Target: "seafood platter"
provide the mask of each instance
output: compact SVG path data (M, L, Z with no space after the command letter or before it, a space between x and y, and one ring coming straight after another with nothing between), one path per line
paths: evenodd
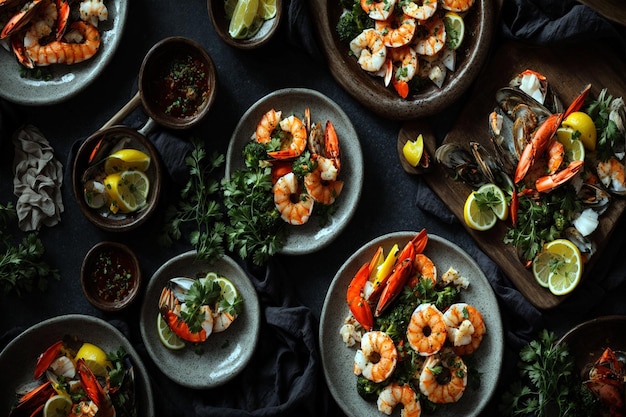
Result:
M486 59L491 45L495 23L496 6L492 0L427 2L419 6L413 2L388 1L384 2L367 2L367 16L362 16L358 1L326 0L314 0L317 13L313 14L318 28L322 46L329 67L334 78L347 92L369 109L387 118L399 120L409 120L434 114L448 107L458 100L476 78ZM355 33L350 24L355 21L358 27L365 27L362 33Z
M606 408L607 415L623 415L626 410L624 402L624 394L626 387L626 338L624 331L626 320L626 316L603 316L581 323L570 330L556 343L567 345L574 360L575 372L579 373L582 382L601 402Z
M82 91L98 77L111 60L121 41L128 12L128 2L120 0L113 0L105 4L91 0L79 2L71 2L52 0L7 0L2 3L3 10L0 19L6 24L0 36L0 70L4 76L0 78L0 96L14 103L28 105L41 105L54 104L67 100ZM55 39L48 43L41 42L43 38Z
M29 328L12 341L0 354L0 364L4 372L6 390L2 391L0 401L3 415L19 416L28 415L37 409L41 410L53 393L54 406L68 410L73 406L106 412L101 415L127 415L154 416L153 395L147 371L133 346L118 329L98 318L82 315L65 315L46 320ZM80 398L62 392L66 389L72 390L80 385L86 394ZM109 361L115 356L114 365ZM68 383L60 384L61 378ZM10 412L12 406L16 407Z
M332 395L348 416L380 416L404 405L404 415L419 415L419 410L429 410L435 416L478 416L489 401L498 383L504 346L502 322L496 297L488 281L474 260L455 244L424 230L418 232L396 232L381 236L369 242L347 259L335 276L326 295L321 315L319 339L325 377ZM431 371L438 367L446 368L449 383L434 376ZM465 362L464 357L471 353L473 360ZM480 385L474 378L479 374Z
M606 147L599 133L597 139L597 149L589 150L581 137L577 157L568 150L557 154L564 156L556 173L546 175L546 161L553 161L547 150L555 142L567 116L574 113L578 116L588 109L589 103L602 102L609 107L615 101L615 115L624 118L622 97L626 96L626 87L622 75L624 65L596 45L585 44L575 47L539 48L509 42L498 49L474 87L472 97L451 130L437 147L433 138L425 141L434 162L422 178L464 225L464 204L469 194L476 189L476 182L460 175L469 154L471 163L479 162L492 168L497 178L488 179L486 183L500 183L503 189L515 189L516 204L527 198L552 198L560 202L572 198L579 214L568 216L562 224L576 227L564 229L559 236L576 243L583 263L582 281L588 278L626 206L622 190L624 185L613 175L623 171L623 163L619 161L623 139L613 146ZM531 257L520 246L504 242L514 220L519 224L529 218L526 210L517 210L505 221L498 221L492 229L481 231L465 227L480 246L502 269L521 293L536 306L543 309L554 307L562 302L567 296L556 295L541 285L533 275ZM532 114L541 114L537 119L549 121L541 126L550 128L544 153L531 156L523 153L525 143L516 150L512 148L505 152L498 148L504 137L513 138L523 131L520 114L508 116L504 107L524 108L528 105L533 108ZM534 77L543 80L545 97L545 106L537 107L534 100L514 86L516 79L529 73L539 74ZM399 142L423 133L418 123L405 124L399 135ZM602 149L608 149L612 160L616 160L615 169L605 170L598 155ZM575 222L586 208L593 215L592 222L579 225ZM516 169L519 164L531 169L518 178ZM506 156L514 158L512 171L507 171ZM582 52L588 58L584 62L576 59ZM574 198L568 197L569 190L576 190ZM484 173L482 165L473 172ZM577 71L564 71L575 66Z
M187 387L199 389L216 387L229 381L245 368L251 359L258 341L260 325L260 307L256 292L243 269L233 260L226 255L213 263L197 260L195 251L189 251L167 261L153 275L148 284L141 309L140 322L141 335L149 355L162 372L174 382ZM227 300L229 305L238 304L237 310L222 309L223 303L221 299L196 306L201 315L197 328L179 318L195 308L189 300L192 292L211 292L206 289L215 282L228 283L232 298ZM178 345L160 343L160 327L162 322L170 328ZM217 291L221 298L225 293L221 284Z
M272 168L278 178L276 190L285 189L280 194L291 198L291 189L298 190L298 184L291 184L296 177L291 171L282 176L280 159L286 157L289 172L294 154L315 157L319 173L315 172L305 176L303 187L307 186L312 197L300 198L297 204L290 203L287 197L280 209L283 219L290 224L285 243L280 252L284 254L295 255L314 252L330 244L347 225L355 212L360 198L363 180L363 159L358 136L349 118L336 103L315 90L295 88L276 91L262 98L247 110L235 128L230 141L226 157L225 177L229 180L234 171L244 168L243 150L252 141L258 141L256 132L269 131L268 135L280 125L286 128L287 124L298 126L302 134L291 135L292 141L286 149L270 153L273 157ZM320 140L309 140L311 129L315 132L313 136L323 138L321 142L328 144L331 149L313 150L312 145ZM322 223L316 214L317 210L326 207L336 207ZM320 161L328 161L328 169L321 170L323 165ZM274 200L280 197L275 191ZM293 140L294 136L301 139Z

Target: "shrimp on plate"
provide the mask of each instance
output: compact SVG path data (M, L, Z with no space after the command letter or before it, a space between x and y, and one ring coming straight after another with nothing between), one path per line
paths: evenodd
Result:
M327 121L324 136L323 155L315 154L312 157L316 164L315 169L304 176L304 181L305 187L310 196L317 202L326 205L332 204L343 189L344 182L337 179L340 168L340 154L338 137L331 121ZM313 148L319 150L323 146L314 145Z
M298 157L306 149L307 139L307 133L305 124L297 116L292 115L284 119L280 120L279 125L283 133L286 133L286 148L275 151L268 152L268 156L277 159L289 159Z
M375 28L382 36L383 42L386 47L397 48L409 44L412 40L415 34L417 25L416 19L406 14L395 14L386 20L375 22Z
M448 334L448 339L453 345L453 350L460 355L469 355L478 349L486 332L486 327L481 313L474 307L466 303L457 303L450 306L444 314L444 320Z
M106 21L108 18L108 10L106 6L102 0L84 0L80 3L79 10L81 20L91 23L95 27L97 27L99 22Z
M444 48L446 40L446 34L444 22L440 17L436 16L427 21L416 31L415 40L415 50L419 55L434 56Z
M462 12L466 11L474 4L474 0L442 0L442 6L444 9L456 12Z
M416 52L412 47L406 45L398 48L390 49L388 54L389 58L387 70L386 79L390 79L395 89L402 98L406 98L408 96L409 88L408 82L411 81L417 72L419 67L419 63Z
M363 31L350 42L350 49L357 58L357 61L363 70L370 72L378 72L384 66L387 56L387 48L384 43L382 35L377 30L370 28Z
M279 125L281 120L282 112L271 109L264 114L258 124L255 133L257 142L265 144L270 142L272 135Z
M393 341L387 333L380 331L371 331L362 335L361 340L361 349L358 350L355 355L353 371L355 375L362 375L369 380L375 382L381 382L389 378L396 368L398 356L397 350Z
M433 304L420 304L413 312L408 326L406 335L410 346L421 356L427 356L435 354L441 350L446 340L447 334L446 328L442 312Z
M465 390L467 383L467 366L460 357L447 347L439 353L428 357L425 362L420 376L419 383L420 390L431 402L440 404L457 402L462 396Z
M279 178L273 188L274 198L275 205L280 213L283 220L293 225L301 225L307 222L313 210L314 200L308 194L301 192L297 177L293 172L291 172Z
M374 20L384 20L388 19L393 12L396 4L396 0L383 0L379 1L371 0L360 0L361 7L368 15L368 16Z
M438 0L407 0L402 3L402 9L404 13L412 17L421 21L424 21L428 19L433 16L437 9L438 4Z
M401 417L419 417L421 414L421 406L416 393L408 384L401 385L395 382L393 382L385 387L379 394L377 401L378 410L388 415L391 415L394 409L398 404L402 404L403 408L401 412Z
M414 256L413 268L416 273L412 275L408 283L409 287L413 288L422 279L429 279L433 282L433 286L437 281L437 271L436 267L431 259L427 256L422 253L419 253Z
M163 288L159 301L159 309L162 316L170 328L177 336L186 341L194 343L204 342L212 333L214 324L213 319L213 313L211 309L208 305L201 306L200 310L203 314L203 318L199 331L192 331L188 325L181 317L182 312L186 310L186 305L179 300L171 283Z

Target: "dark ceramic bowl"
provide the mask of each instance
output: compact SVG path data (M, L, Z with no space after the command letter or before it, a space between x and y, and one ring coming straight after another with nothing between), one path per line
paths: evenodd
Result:
M138 295L141 282L141 272L138 260L133 251L124 244L105 241L97 244L91 248L84 258L81 268L81 284L83 292L90 303L101 310L111 312L119 311L130 305Z
M139 90L144 108L149 117L164 127L180 130L189 128L200 122L208 113L216 97L217 79L215 67L212 60L204 48L193 40L183 37L169 37L158 42L148 52L142 63L139 76ZM182 96L176 92L172 92L168 87L171 83L169 75L172 71L182 72L186 74L193 74L198 81L195 85L194 93L183 98L189 110L182 110L178 107L170 105L174 99ZM204 77L197 77L200 72Z
M260 47L266 44L274 35L277 31L282 15L282 0L276 0L276 15L271 19L264 22L259 30L255 35L248 39L235 39L229 33L229 29L230 21L227 17L224 8L224 0L208 0L207 4L209 16L215 30L219 37L227 44L236 48L243 49L252 49Z
M149 140L135 130L124 126L114 126L95 133L84 141L78 149L73 164L72 185L76 201L81 211L89 221L102 230L114 232L124 232L134 229L145 222L156 210L161 191L163 171L159 154ZM139 150L149 155L151 159L149 167L145 172L150 184L146 205L137 211L129 213L113 213L109 210L107 205L99 209L92 208L87 203L85 197L85 180L92 178L87 170L97 171L102 164L96 165L108 155L114 146L119 146L123 140L123 148L130 148Z

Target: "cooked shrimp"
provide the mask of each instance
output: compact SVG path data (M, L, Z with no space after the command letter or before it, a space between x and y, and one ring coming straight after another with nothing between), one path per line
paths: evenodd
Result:
M404 46L397 48L390 49L389 55L392 65L391 67L393 71L392 80L395 89L402 98L406 98L408 94L409 90L408 82L411 81L417 72L419 65L417 55L414 49L408 46Z
M336 198L341 192L343 188L344 182L339 180L324 180L323 177L324 174L320 165L319 165L311 172L305 175L304 180L305 187L310 196L317 202L326 205L333 204Z
M397 48L409 44L413 38L415 34L417 23L415 18L405 14L398 15L394 15L383 21L375 21L375 28L382 36L383 41L386 47Z
M369 16L371 18L375 20L386 20L390 16L393 11L395 6L396 0L384 0L380 1L370 0L361 0L360 3L362 8Z
M340 329L340 334L344 343L349 347L353 347L356 343L360 343L365 330L355 318L350 313L344 321L344 323Z
M436 0L407 0L403 3L402 8L404 13L412 17L422 21L426 20L433 16L437 9L438 1Z
M565 153L563 144L558 141L553 140L550 145L548 151L548 173L551 174L555 173L559 168L563 162Z
M212 330L216 333L221 332L227 329L234 321L237 317L237 315L227 311L223 310L219 308L213 312L213 325Z
M446 35L445 26L442 19L436 16L423 23L416 32L415 50L419 55L433 56L439 52L444 47L446 40Z
M446 348L439 354L433 355L427 358L425 362L421 373L419 386L421 391L431 402L440 404L457 402L463 395L467 382L467 367L461 358L453 352Z
M442 348L447 336L445 323L442 314L434 304L421 304L413 311L407 330L407 339L411 347L422 356L428 356L436 353Z
M97 27L99 21L106 21L108 18L108 9L104 4L102 0L84 0L80 3L79 10L81 20L91 23L93 26Z
M275 205L280 213L283 220L293 225L300 225L307 222L313 210L314 201L310 196L305 193L300 192L300 187L296 175L291 172L279 178L273 188Z
M456 12L462 12L467 10L474 4L474 0L442 0L442 6L444 9Z
M390 416L397 404L402 404L403 408L401 412L401 417L419 417L421 414L421 407L417 395L408 384L401 385L395 382L393 382L385 387L380 393L377 400L378 410Z
M606 161L602 161L597 164L597 172L598 176L605 187L614 192L623 193L626 191L626 181L625 166L616 157L611 157Z
M24 46L27 53L34 63L39 66L46 66L52 64L64 63L68 65L84 61L94 56L98 50L100 45L100 34L97 28L90 24L85 22L74 22L70 27L71 32L74 31L82 36L82 43L72 43L61 41L54 41L50 42L45 45L41 45L39 41L42 37L40 32L32 28L26 33L24 40Z
M288 134L287 137L287 148L276 151L268 152L268 156L277 159L286 159L298 157L305 150L307 142L307 134L305 124L297 117L293 115L281 120L279 124L282 131Z
M350 42L350 48L352 52L357 58L358 62L362 69L369 72L376 72L380 70L384 64L387 56L387 49L383 41L382 36L377 30L369 28L365 30Z
M474 307L465 303L457 303L450 306L444 314L444 320L448 334L448 339L453 345L454 351L459 355L467 355L472 353L478 349L486 332L486 327L481 313Z
M264 144L270 142L273 133L279 125L281 120L282 112L271 109L263 115L257 126L256 133L256 141Z
M172 288L168 286L163 288L159 301L159 306L160 312L170 328L177 336L184 340L194 343L204 342L213 330L213 316L211 308L207 305L201 306L200 310L203 314L200 330L195 332L190 329L186 322L182 320L181 313L186 310L186 305L178 300Z
M362 375L369 380L375 382L381 382L389 378L395 369L397 362L397 351L394 343L390 336L386 333L381 331L371 331L364 334L361 339L361 348L356 352L354 363L354 375Z
M413 265L414 269L417 273L412 276L408 284L412 288L423 278L431 280L434 285L437 281L437 272L436 267L431 259L425 255L421 253L415 255Z

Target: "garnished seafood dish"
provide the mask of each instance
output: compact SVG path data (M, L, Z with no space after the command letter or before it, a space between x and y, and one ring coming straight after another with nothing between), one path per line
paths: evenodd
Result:
M90 416L94 417L131 416L137 415L135 396L135 385L133 365L128 355L121 346L116 352L105 352L98 346L71 336L67 336L47 348L37 359L33 374L34 380L17 388L17 402L9 413L9 417L48 415L73 417Z
M583 384L594 396L599 401L601 409L597 415L617 417L626 415L626 354L621 351L616 351L608 347L594 363L588 365L583 371Z
M481 312L478 308L463 301L461 295L471 284L461 271L455 270L454 265L447 265L448 269L438 277L438 266L424 252L428 242L427 230L422 230L405 244L397 241L386 254L380 245L369 261L363 264L347 287L346 300L350 311L339 332L344 344L355 349L353 364L348 364L356 377L356 390L363 399L376 403L380 412L390 415L396 406L402 404L402 416L419 416L423 410L430 412L446 405L460 401L467 390L471 390L480 377L467 359L478 351L488 330Z
M510 215L504 242L514 246L523 265L529 268L549 243L558 239L568 240L575 246L584 265L595 253L597 244L593 237L605 212L616 197L626 194L624 159L626 144L626 107L622 98L615 98L604 88L595 95L591 85L581 85L581 92L571 103L563 104L545 76L529 68L512 78L509 85L496 91L496 108L484 118L491 134L489 143L483 145L471 139L468 148L459 143L445 143L435 151L435 160L450 170L451 176L475 189L486 183L495 184L505 192Z
M2 0L0 4L0 38L13 53L20 64L29 69L57 64L71 65L88 60L96 55L101 45L102 36L98 27L99 23L108 20L108 10L103 0L84 0L80 1L52 0Z
M385 86L392 85L399 96L406 99L412 92L420 91L426 83L433 83L440 89L445 83L447 72L456 70L456 50L461 46L465 32L464 16L473 6L475 0L428 0L422 1L408 0L338 0L344 9L336 27L337 34L340 40L349 44L350 52L363 70L374 77L380 77Z
M178 277L170 279L162 290L159 301L157 321L161 340L166 347L174 350L184 348L186 343L197 345L203 343L214 333L219 333L227 330L243 311L243 300L233 283L225 277L213 272L209 272L203 277L195 279L184 277Z

